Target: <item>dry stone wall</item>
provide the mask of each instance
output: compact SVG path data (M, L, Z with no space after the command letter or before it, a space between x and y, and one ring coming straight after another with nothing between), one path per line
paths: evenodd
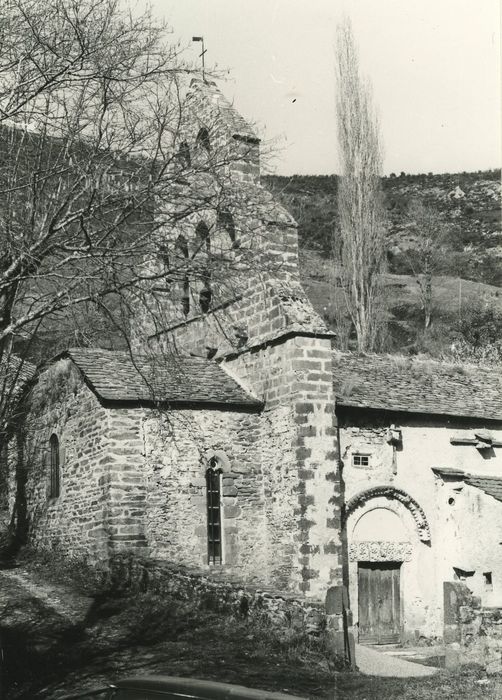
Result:
M459 582L444 582L444 605L445 617L444 622L445 662L447 668L454 669L467 664L478 664L488 673L498 673L502 671L502 608L492 608L482 607L480 599L472 594L468 587L464 584Z
M189 567L174 566L162 561L144 560L129 556L119 555L112 559L112 580L119 588L129 591L148 591L160 594L166 594L172 597L221 612L265 623L282 629L319 635L324 630L326 617L324 604L321 600L308 599L268 587L250 585L249 581L230 576L222 580L214 576L214 572L210 572Z

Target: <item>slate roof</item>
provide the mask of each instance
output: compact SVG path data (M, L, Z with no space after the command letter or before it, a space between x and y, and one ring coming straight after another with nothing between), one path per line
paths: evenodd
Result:
M448 468L435 468L432 470L443 478L452 478L462 480L467 484L477 488L496 499L502 502L502 477L487 475L476 475L467 473L460 470Z
M502 420L502 372L498 369L466 365L456 365L436 361L368 354L352 354L335 351L333 356L334 386L338 406L359 407L394 411Z
M209 404L254 407L261 407L261 402L247 392L218 364L202 358L174 357L170 358L164 357L156 359L144 356L131 356L128 352L86 348L84 349L71 349L61 354L58 358L69 357L81 371L88 385L99 398L106 401L184 404Z
M465 483L478 488L482 490L489 495L502 502L502 478L494 476L477 476L471 475L465 479Z

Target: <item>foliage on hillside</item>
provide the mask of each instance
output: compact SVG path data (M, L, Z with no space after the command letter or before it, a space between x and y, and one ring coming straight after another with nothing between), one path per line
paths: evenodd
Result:
M416 234L413 223L408 214L410 203L418 200L436 210L447 231L444 246L443 264L439 274L479 281L502 287L502 237L500 199L501 195L500 169L475 173L402 175L382 178L389 224L387 247L390 274L411 274L409 256L416 247ZM337 231L336 197L338 178L334 176L268 176L263 178L264 184L274 192L299 223L300 244L305 248L316 250L325 257L330 254L332 233Z
M382 349L391 352L420 353L482 363L500 363L502 359L502 269L501 193L500 171L435 175L394 175L383 179L389 230L387 238L388 273L385 280L388 305L388 334ZM354 338L342 339L351 330L340 326L340 308L344 303L339 276L331 261L332 236L338 227L336 206L337 176L267 176L263 181L291 212L298 222L303 283L313 304L339 336L342 347L354 347ZM441 226L440 248L432 285L432 320L430 328L424 329L422 303L416 277L417 259L423 248L419 225L412 216L417 202L429 208Z

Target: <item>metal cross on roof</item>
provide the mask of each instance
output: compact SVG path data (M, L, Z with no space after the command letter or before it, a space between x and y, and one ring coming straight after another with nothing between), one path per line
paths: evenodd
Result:
M193 36L192 39L193 42L201 42L202 44L202 51L199 56L202 60L202 77L204 81L205 79L205 54L207 50L205 49L204 44L204 37L202 36Z

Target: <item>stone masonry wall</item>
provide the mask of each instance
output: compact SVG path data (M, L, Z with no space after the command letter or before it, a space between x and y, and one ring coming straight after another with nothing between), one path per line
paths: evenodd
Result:
M34 548L58 549L62 554L95 562L105 561L108 556L107 536L103 526L107 511L106 496L103 486L105 468L107 412L83 383L79 374L68 360L61 360L43 374L33 395L31 411L26 425L24 454L19 456L26 470L26 498L29 523L29 539ZM60 446L60 495L56 498L50 498L50 452L49 441L52 434L57 434ZM11 493L11 508L16 497L23 497L20 493ZM12 470L16 460L12 459ZM18 488L12 483L12 490Z
M267 551L260 444L259 416L254 412L201 409L164 411L151 408L104 408L83 382L78 371L68 360L57 362L41 379L35 393L27 426L24 462L27 472L26 498L30 523L30 542L35 548L56 549L65 556L80 558L92 564L106 565L110 556L123 552L154 557L181 564L207 568L207 528L205 471L210 457L217 453L223 470L222 479L224 550L224 567L214 567L221 574L232 571L265 584L270 578L264 564ZM60 440L60 496L50 499L50 436L54 433ZM14 508L15 490L13 484L10 499Z
M296 590L312 596L323 596L328 586L341 583L340 504L337 463L337 437L332 382L331 339L322 321L315 312L299 283L296 226L273 224L263 231L272 263L280 274L261 275L259 271L243 285L240 299L222 311L194 317L171 327L155 341L165 350L175 347L180 352L204 355L211 349L234 378L265 403L265 408L259 422L259 438L254 447L254 458L261 463L266 520L263 557L268 562L264 569L272 584L284 590Z
M211 282L213 310L209 313L202 313L198 299L199 280L190 279L190 310L185 317L181 297L172 292L158 299L159 317L154 320L151 315L140 308L134 320L134 332L135 344L138 349L145 348L145 338L149 349L155 353L159 347L166 352L171 352L173 347L184 353L192 353L206 357L210 353L218 358L254 347L287 332L300 331L326 334L326 327L309 302L298 278L297 237L296 227L287 222L264 225L254 212L241 224L236 216L236 221L240 248L224 252L231 261L223 271L224 279L220 281L214 274ZM185 226L183 233L188 242L190 254L201 246L195 238L195 225ZM209 212L204 219L211 228L213 245L216 232L212 216Z
M213 570L214 574L226 575L231 572L265 584L269 579L269 573L265 565L267 548L264 509L264 496L260 446L259 416L254 413L214 410L185 410L164 414L151 411L143 416L143 432L145 463L144 473L146 485L145 526L152 558ZM205 474L211 456L216 456L221 469L223 565L207 565L207 511Z
M192 79L184 110L180 133L189 150L192 161L200 157L201 146L196 141L200 127L206 128L208 132L210 151L209 155L218 163L221 171L230 173L243 181L254 181L260 177L260 157L259 140L250 127L225 98L213 82Z
M323 631L325 624L325 608L322 602L300 597L267 587L250 585L249 581L230 576L223 581L214 577L210 571L187 567L174 566L162 561L140 559L132 557L118 555L112 559L112 578L118 587L127 590L148 591L167 595L221 612L264 622L280 628L284 631L289 630L318 634Z
M444 582L444 607L445 615L444 622L445 664L447 668L454 669L466 664L479 664L488 673L498 673L502 671L502 608L483 608L478 597L473 596L467 586L459 582Z
M252 352L241 354L226 364L266 402L261 422L262 455L269 549L268 564L274 584L284 589L301 591L310 596L323 597L329 585L341 584L340 499L337 471L337 448L331 368L331 343L329 339L297 336Z

